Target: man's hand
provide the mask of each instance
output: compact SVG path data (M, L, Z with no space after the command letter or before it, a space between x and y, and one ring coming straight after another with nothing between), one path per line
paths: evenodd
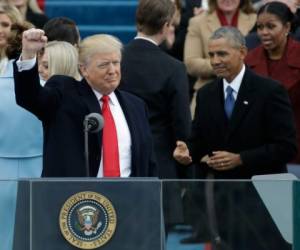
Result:
M173 156L176 160L177 161L181 164L186 165L190 165L188 164L192 163L192 159L189 153L188 147L187 146L185 142L181 141L177 141L176 144L177 146L174 151Z
M39 29L32 28L23 32L22 41L22 49L21 60L25 60L34 58L39 50L40 50L45 46L47 42L47 38L44 34L44 31Z
M225 151L214 151L213 154L206 162L208 165L209 166L216 170L220 171L224 171L232 169L242 164L242 161L239 154L232 153Z

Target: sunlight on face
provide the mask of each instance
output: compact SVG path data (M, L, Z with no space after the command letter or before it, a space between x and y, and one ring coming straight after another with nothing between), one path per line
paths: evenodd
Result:
M104 95L107 95L114 91L118 86L120 82L121 77L121 73L120 66L121 57L120 53L115 52L111 53L97 53L93 55L85 65L81 65L80 69L83 76L87 81L90 86L97 91Z

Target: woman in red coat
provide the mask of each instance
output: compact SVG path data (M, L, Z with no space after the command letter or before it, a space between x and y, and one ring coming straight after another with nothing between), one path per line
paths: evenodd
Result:
M300 150L300 43L292 39L289 35L290 32L293 27L294 15L284 3L278 2L270 2L261 7L262 8L258 11L257 24L257 32L261 42L260 46L250 51L246 59L246 64L255 72L264 76L273 78L285 86L289 94L293 107L296 123L298 147ZM300 154L299 152L294 162L300 164Z

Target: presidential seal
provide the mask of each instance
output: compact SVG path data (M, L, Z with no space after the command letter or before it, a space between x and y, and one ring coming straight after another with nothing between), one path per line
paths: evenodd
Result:
M98 248L107 243L112 237L116 228L117 219L115 210L111 202L104 196L98 193L88 191L77 193L70 197L64 204L60 212L59 219L60 230L66 240L72 245L81 249L93 249Z

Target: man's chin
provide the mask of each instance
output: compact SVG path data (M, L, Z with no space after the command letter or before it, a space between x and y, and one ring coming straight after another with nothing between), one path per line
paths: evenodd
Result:
M227 74L223 72L215 72L216 76L219 78L226 78Z

